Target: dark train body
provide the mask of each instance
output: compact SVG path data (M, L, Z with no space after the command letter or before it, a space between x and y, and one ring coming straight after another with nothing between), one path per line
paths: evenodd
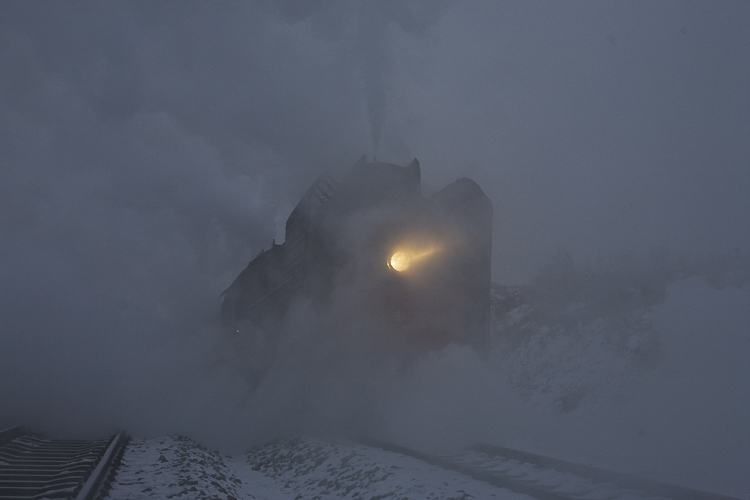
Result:
M224 325L233 335L253 337L255 342L272 346L283 335L286 316L295 301L307 301L315 309L333 314L341 335L367 325L372 344L386 351L414 353L443 347L451 343L469 344L482 353L489 342L490 275L492 231L492 204L476 183L466 178L459 179L428 198L422 196L420 166L416 159L406 167L377 162L367 163L364 157L338 182L329 174L320 175L302 198L286 222L286 237L283 244L276 244L253 259L223 294L222 311Z

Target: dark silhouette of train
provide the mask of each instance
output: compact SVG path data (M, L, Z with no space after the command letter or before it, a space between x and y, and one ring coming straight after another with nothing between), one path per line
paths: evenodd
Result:
M417 353L441 348L451 343L467 344L484 353L489 341L492 222L492 203L477 184L468 178L461 178L429 197L422 196L420 164L415 158L407 167L379 162L367 162L364 155L338 183L330 174L322 174L306 192L287 220L285 241L259 253L222 294L222 316L225 327L232 335L250 338L269 347L268 352L284 333L285 318L295 303L304 301L314 309L336 313L339 331L354 331L366 324L374 338L372 343L387 351Z

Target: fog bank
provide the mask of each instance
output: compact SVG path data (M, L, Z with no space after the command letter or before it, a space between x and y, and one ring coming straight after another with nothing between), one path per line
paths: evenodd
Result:
M717 292L695 280L672 284L664 300L645 304L621 346L610 323L586 316L582 330L571 327L578 305L529 319L544 328L543 317L567 317L566 324L495 356L456 346L409 361L371 356L363 328L345 348L329 337L342 306L321 317L301 302L289 318L287 344L267 380L253 396L235 351L227 350L216 331L220 294L256 254L282 238L285 220L312 181L327 169L339 176L363 154L399 164L419 158L425 196L465 175L476 181L493 202L493 281L503 285L537 285L549 257L562 248L585 263L605 255L669 248L695 255L748 251L750 210L750 6L743 1L479 4L423 1L297 3L0 2L0 428L21 423L56 436L98 437L122 427L138 437L180 432L212 447L235 451L280 434L372 431L431 447L481 439L632 469L638 459L658 477L747 493L741 472L747 469L747 373L736 357L747 351L747 290L729 286ZM654 355L652 363L632 371L641 339ZM705 471L691 457L706 455L713 461Z

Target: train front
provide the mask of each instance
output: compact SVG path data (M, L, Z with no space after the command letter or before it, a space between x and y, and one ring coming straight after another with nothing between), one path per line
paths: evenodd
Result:
M379 163L361 163L355 166L339 187L337 203L332 206L334 238L342 255L338 262L342 263L340 283L352 278L364 290L355 292L360 303L361 316L377 324L378 343L388 350L418 352L441 349L451 343L469 344L482 353L488 347L490 328L489 322L492 225L492 204L476 183L466 178L460 179L426 199L421 193L419 164L415 159L408 167Z
M325 173L314 182L287 219L285 243L276 244L253 259L221 297L223 318L232 356L247 365L256 383L262 379L294 329L292 318L299 322L299 308L314 312L313 320L325 334L322 341L347 351L347 346L391 354L417 354L442 348L453 343L473 346L480 354L486 352L489 341L490 276L492 229L492 204L475 182L463 177L429 197L422 196L420 166L416 159L406 167L378 162L365 162L363 157L339 182Z

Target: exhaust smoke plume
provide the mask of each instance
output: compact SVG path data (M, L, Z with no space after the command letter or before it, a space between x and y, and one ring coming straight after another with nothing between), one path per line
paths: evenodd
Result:
M388 72L388 62L390 58L385 38L388 21L383 15L375 2L366 2L362 4L358 29L359 44L362 56L362 72L373 151L373 154L376 158L384 123L387 103L386 92L386 79Z
M362 59L364 83L371 138L373 147L373 155L377 157L378 149L386 120L387 98L387 83L390 78L392 69L392 55L388 37L392 34L389 30L391 24L395 24L402 30L410 35L424 37L430 29L442 16L448 3L423 1L400 4L396 3L386 4L381 2L365 0L361 3L357 35Z

